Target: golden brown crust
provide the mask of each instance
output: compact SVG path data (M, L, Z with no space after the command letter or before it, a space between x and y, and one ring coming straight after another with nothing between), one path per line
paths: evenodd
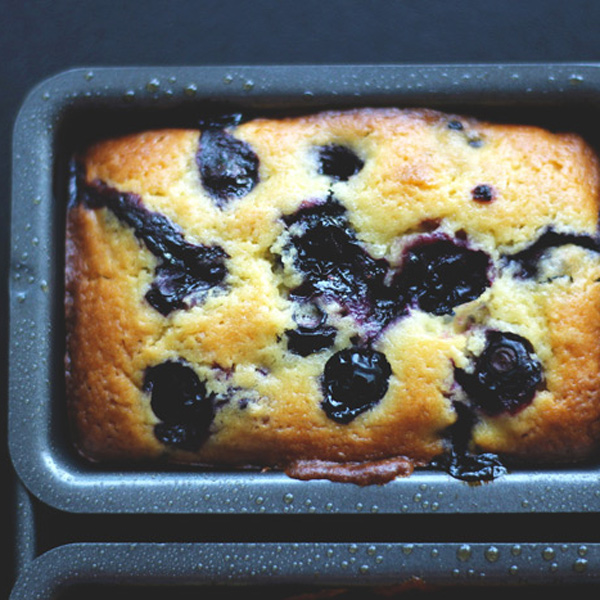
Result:
M190 168L189 160L197 145L199 133L192 130L169 130L153 131L130 135L116 140L108 140L89 149L85 158L86 170L88 180L99 180L109 183L118 183L127 187L133 192L159 195L172 193L173 186L184 177Z
M93 459L157 459L210 464L283 466L296 460L376 461L405 455L417 464L426 464L446 448L448 428L456 421L454 368L465 368L474 355L486 327L509 331L529 339L545 371L544 385L531 404L514 415L478 415L472 438L475 449L526 459L561 461L585 458L597 449L600 432L600 266L597 253L569 244L553 250L544 269L552 271L545 280L518 279L509 268L502 270L502 256L523 250L546 229L595 237L598 223L599 173L597 156L578 135L554 134L538 128L493 124L427 110L365 109L278 120L256 119L230 130L259 156L259 183L246 195L220 209L202 185L196 159L202 133L189 130L152 131L96 144L82 158L85 182L101 182L122 193L135 194L147 210L165 216L191 244L218 245L228 254L226 289L212 291L196 306L161 316L145 299L160 260L108 208L76 203L68 212L66 289L67 339L67 385L71 418L80 452ZM374 348L387 356L392 372L387 393L377 405L347 424L335 423L323 411L321 381L325 361L335 352L350 345L356 332L349 318L334 314L338 334L334 347L303 357L286 351L284 331L294 326L288 292L299 280L291 264L273 267L285 234L282 216L293 214L306 201L327 198L331 193L347 208L350 222L367 251L394 264L408 241L435 226L449 236L462 235L489 255L498 271L492 285L478 298L456 308L451 318L415 311L393 323L375 339ZM153 412L143 378L148 367L176 359L186 361L216 396L228 390L246 390L246 397L219 404L207 440L196 453L159 443L153 432L160 420ZM361 171L349 180L334 182L317 171L314 147L337 143L351 147L365 164ZM494 202L478 203L471 197L474 186L489 184L495 192ZM447 126L457 120L461 128Z
M160 454L161 450L145 423L146 418L139 404L139 374L135 373L135 356L142 346L151 342L155 334L156 323L131 316L138 310L139 301L124 293L122 281L127 278L127 269L132 273L144 266L135 260L140 248L131 240L118 246L99 225L96 212L78 206L71 209L68 221L68 242L66 291L67 299L68 358L67 363L67 393L72 400L70 407L79 447L86 456L95 459L125 454L134 457Z

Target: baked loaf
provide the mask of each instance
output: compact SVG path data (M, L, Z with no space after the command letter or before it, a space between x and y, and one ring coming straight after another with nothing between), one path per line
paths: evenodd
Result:
M79 452L95 461L163 460L198 464L281 468L298 477L325 477L359 482L385 480L418 466L448 464L443 457L466 458L497 455L509 463L552 463L584 460L597 452L600 438L600 258L598 251L599 173L597 156L577 135L552 133L536 127L494 124L428 110L360 109L290 118L209 124L199 130L150 131L98 143L77 158L67 221L66 263L67 385L70 415Z

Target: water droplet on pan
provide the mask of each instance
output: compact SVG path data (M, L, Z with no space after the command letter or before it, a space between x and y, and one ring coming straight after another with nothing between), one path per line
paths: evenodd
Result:
M572 85L576 85L580 84L584 81L584 77L582 75L578 74L571 74L568 79L569 83Z
M160 81L156 78L152 78L146 85L146 90L150 92L157 92L160 87Z
M586 571L587 569L588 563L587 559L582 558L578 558L573 565L573 570L578 573L582 573Z
M484 555L486 559L490 562L495 562L499 559L500 553L497 547L493 546L491 546L485 550Z
M458 549L456 554L458 559L463 562L467 561L471 558L472 552L471 547L467 544L462 544Z
M551 547L547 547L542 550L542 555L543 559L548 561L554 559L556 554L554 549Z

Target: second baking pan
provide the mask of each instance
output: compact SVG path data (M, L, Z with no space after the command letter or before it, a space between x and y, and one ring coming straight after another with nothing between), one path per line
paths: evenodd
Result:
M13 589L11 600L90 598L105 597L109 590L112 597L123 598L142 593L148 598L163 598L166 592L171 598L184 600L200 593L225 600L236 600L254 593L271 600L295 600L308 593L318 597L338 596L340 600L390 598L402 598L401 590L420 592L460 593L466 600L484 593L489 597L493 590L510 593L506 588L518 586L517 598L540 591L559 590L564 586L590 594L600 582L597 566L600 546L587 547L583 558L579 547L571 545L556 549L541 545L448 544L441 547L435 544L217 544L95 544L62 545L33 560L24 571ZM543 558L552 553L553 559Z
M83 462L71 445L65 421L63 359L64 354L63 281L67 163L73 150L98 137L157 126L191 126L206 110L239 111L249 114L290 114L335 107L370 106L420 106L580 132L593 146L599 142L600 71L596 65L445 65L282 67L221 67L81 69L63 73L38 85L28 96L17 119L14 135L13 196L11 224L12 246L10 273L10 394L9 439L12 460L23 483L44 503L71 513L237 513L298 514L413 513L595 513L600 511L600 469L596 463L569 468L513 471L487 485L469 485L440 472L423 471L385 485L364 487L321 481L300 482L277 472L211 471L188 468L147 468L115 469Z

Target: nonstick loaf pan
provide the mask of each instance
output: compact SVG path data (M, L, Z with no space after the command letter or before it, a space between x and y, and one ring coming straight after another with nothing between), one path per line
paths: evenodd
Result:
M378 486L295 480L277 472L220 471L191 468L111 468L82 461L72 446L66 422L64 383L64 232L68 163L73 150L99 137L152 127L195 126L205 110L263 115L302 113L321 109L367 106L426 107L505 121L528 123L581 133L592 145L599 145L600 69L594 64L299 66L93 68L67 71L41 83L27 96L15 124L13 147L12 249L10 271L9 443L12 460L22 482L41 502L71 513L342 513L595 513L600 511L600 466L596 463L552 469L514 469L491 483L471 485L438 471L417 471L409 477Z
M153 526L144 518L146 535L135 535L123 530L123 520L137 519L135 515L58 515L57 511L43 506L17 481L15 514L16 542L13 551L16 557L10 596L11 600L41 599L104 598L108 592L115 599L143 596L149 600L163 598L166 592L175 600L193 599L200 593L224 600L236 600L254 592L267 600L334 597L340 600L376 600L385 598L440 597L456 592L467 600L478 598L483 590L490 598L503 598L508 588L515 598L530 598L532 593L546 593L551 589L575 589L581 594L593 596L600 581L600 543L565 536L554 515L545 515L546 529L538 538L509 537L486 527L487 538L460 535L450 540L411 540L407 527L400 527L394 541L385 541L374 531L369 539L357 535L355 517L343 516L355 538L321 535L317 540L309 541L310 536L286 537L279 532L280 540L265 541L251 534L234 540L206 541L198 515L177 515L188 535L183 537L168 523L169 515L152 515ZM168 535L161 541L149 540L147 534L159 521ZM257 517L265 528L273 517ZM88 522L101 519L102 524L91 528ZM415 515L406 515L403 519L415 522ZM232 518L224 514L221 524Z
M350 541L289 542L169 542L87 540L47 546L35 542L48 525L47 518L36 513L36 502L19 483L16 521L19 532L16 550L20 555L10 596L10 600L91 598L104 598L108 592L115 598L145 597L151 600L167 595L175 600L192 599L200 593L225 600L238 600L253 592L268 600L333 597L342 600L375 600L387 598L421 597L422 593L435 598L450 593L459 593L467 600L478 598L484 589L488 596L502 598L509 588L517 599L553 589L573 589L587 596L600 584L600 544L552 541L520 542L493 541L415 542ZM193 529L194 515L181 515Z
M225 600L238 600L253 592L268 600L291 600L303 597L333 597L342 600L376 600L380 598L403 598L402 591L441 597L442 593L459 593L468 600L481 594L510 593L519 599L552 589L578 591L586 596L596 590L600 576L597 568L600 550L599 546L585 547L585 556L581 557L581 547L571 545L555 548L542 545L478 544L472 545L448 544L441 547L435 544L345 544L333 543L311 544L113 544L91 543L60 546L38 557L24 569L12 591L10 600L92 598L103 598L108 593L117 598L144 597L150 600L168 595L175 600L186 600L200 593Z

